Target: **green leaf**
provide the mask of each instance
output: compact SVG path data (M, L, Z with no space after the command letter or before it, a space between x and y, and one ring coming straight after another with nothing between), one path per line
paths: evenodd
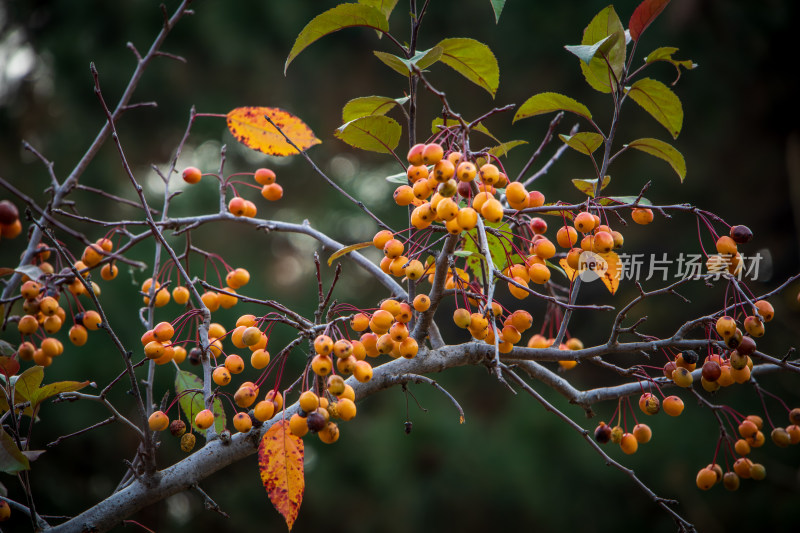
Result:
M616 35L608 50L603 50L606 59L597 54L587 65L583 60L580 64L582 72L586 80L594 89L604 93L609 93L612 89L613 77L608 67L609 63L618 81L624 68L626 53L626 45L624 35L624 28L613 6L608 6L597 14L585 29L581 43L583 45L593 46L609 36Z
M478 229L476 228L468 232L469 236L464 241L463 251L470 253L466 260L466 268L472 271L472 276L482 282L483 278L481 267L481 262L486 260L478 247ZM487 232L486 235L493 264L497 269L502 270L506 267L507 263L506 250L504 246L504 241L492 234ZM488 227L495 228L508 227L506 223L501 222L495 223L484 221L484 224Z
M483 254L476 251L468 250L457 250L453 252L453 256L462 257L476 257L482 260L485 260L485 256Z
M359 4L366 5L378 9L385 15L387 22L393 10L398 2L398 0L359 0Z
M545 260L545 264L550 268L555 270L561 273L565 278L569 280L569 277L565 271L562 267L556 264L555 264L548 260Z
M598 52L602 50L604 54L608 54L608 49L614 44L619 37L618 33L606 37L592 45L565 45L564 48L577 57L588 66L596 56Z
M489 154L499 157L507 155L510 150L516 147L523 145L528 144L528 142L523 140L515 140L511 141L505 142L493 147L488 150Z
M17 352L11 344L4 340L0 340L0 356L5 356L10 357L12 356Z
M646 64L649 64L660 61L664 61L670 63L676 68L677 76L671 85L675 85L681 77L681 67L691 70L697 67L697 64L690 60L676 60L671 56L678 51L678 48L672 47L661 47L650 53L645 59Z
M673 138L677 138L682 128L683 112L680 100L674 92L661 82L648 78L644 78L636 82L627 90L630 97L669 131Z
M498 23L502 11L507 0L490 0L495 15L496 23Z
M451 38L440 41L437 46L443 49L441 61L455 70L470 81L485 89L494 97L499 85L499 69L497 61L489 47L478 41L467 38Z
M89 385L89 381L77 382L79 381L62 381L49 384L37 389L32 396L28 396L33 407L35 407L47 399L58 394L65 392L71 392L79 390Z
M336 137L352 146L365 150L383 153L391 153L398 145L402 132L402 128L393 118L376 115L363 117L353 120L339 127L335 132Z
M572 179L572 183L578 190L587 195L591 197L595 197L595 188L598 181L597 179ZM610 176L605 176L602 182L600 190L605 189L610 182L611 179Z
M612 196L610 197L600 198L598 201L599 204L604 205L609 205L614 203L627 204L633 204L637 200L638 196ZM643 197L639 199L639 205L652 205L652 202L646 198Z
M600 147L604 141L603 136L598 133L588 132L579 132L572 136L560 134L559 137L565 144L577 151L586 155L590 155Z
M7 433L0 428L0 471L10 474L15 474L21 471L30 469L29 459L22 454L17 446L13 438Z
M15 402L17 403L32 400L35 396L43 379L43 367L36 365L25 370L18 378L15 384Z
M634 11L629 21L629 29L632 41L638 41L641 35L646 29L664 9L670 0L643 0Z
M393 99L388 97L376 96L367 96L353 99L346 103L342 111L343 122L349 122L355 119L372 115L383 115L389 112L393 107L404 104L408 101L408 97Z
M592 116L589 110L586 106L567 96L558 93L550 92L546 92L537 94L531 97L522 104L515 115L512 122L522 119L534 116L562 110L571 112L587 119L591 121Z
M33 265L22 265L15 268L14 271L27 276L33 280L39 280L44 276L44 272L37 266Z
M203 382L199 377L187 371L181 371L179 370L176 375L175 386L177 395L179 395L188 390L194 390L198 392L190 392L181 396L179 402L184 414L190 422L193 429L200 434L205 434L205 430L201 430L195 425L194 420L196 415L205 408L203 394ZM215 416L215 430L219 433L225 428L226 422L226 416L220 400L218 397L213 400L213 412Z
M347 27L362 26L369 27L387 34L389 28L387 18L383 11L368 5L349 3L344 3L322 13L310 21L298 35L285 63L284 74L295 57L309 45L324 36Z
M442 47L436 46L427 50L418 52L410 59L405 59L395 55L384 52L374 51L373 54L385 64L403 76L409 77L414 70L413 65L423 71L435 63L441 58L443 51Z
M400 173L388 176L385 178L387 182L392 183L399 184L403 184L408 185L408 177L406 172L402 172Z
M686 164L684 158L680 152L671 145L663 141L652 138L644 138L633 141L625 146L636 149L662 159L669 163L672 168L678 175L681 181L685 180L686 172Z

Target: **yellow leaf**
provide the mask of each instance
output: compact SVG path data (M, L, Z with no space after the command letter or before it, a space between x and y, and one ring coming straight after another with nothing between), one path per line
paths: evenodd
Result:
M600 279L612 295L617 291L619 284L621 272L619 256L614 252L609 252L598 254L607 262L607 268Z
M227 115L227 124L231 132L236 139L250 148L270 155L281 156L293 155L300 153L285 139L284 134L301 150L305 150L314 145L321 143L307 125L297 117L279 108L261 107L242 107L231 110ZM264 116L269 117L280 130L276 129Z
M330 257L328 261L328 266L331 266L333 261L336 259L353 251L365 248L370 246L373 244L372 241L368 241L351 245L340 249L333 253Z
M559 264L562 268L570 281L570 282L574 282L575 279L578 274L578 271L569 266L569 265L565 257L559 260Z
M298 515L304 492L304 445L302 439L290 433L288 420L282 420L275 423L264 435L259 445L258 458L261 479L269 497L278 512L283 516L290 531Z

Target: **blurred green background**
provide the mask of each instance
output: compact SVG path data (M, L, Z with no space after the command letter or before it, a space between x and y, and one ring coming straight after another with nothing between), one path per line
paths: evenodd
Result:
M343 425L340 441L331 447L307 438L307 489L295 531L473 531L518 529L542 531L672 531L675 525L623 474L605 465L580 437L529 397L511 395L481 368L460 368L436 377L463 405L467 422L462 426L452 405L431 387L411 386L416 401L394 388L360 403L358 420ZM793 0L754 3L675 0L645 35L637 52L639 59L658 46L675 46L700 67L683 75L676 89L685 109L683 133L673 144L685 155L689 174L682 185L665 163L640 153L626 154L612 165L610 195L634 195L651 179L648 197L659 204L690 202L753 229L756 236L745 252L765 255L754 293L772 289L797 270L800 185L797 84L790 61L798 6ZM160 58L148 70L133 101L158 101L158 108L133 110L118 125L126 155L152 203L160 204L160 189L150 165L165 167L186 127L192 104L199 112L222 113L242 105L279 106L301 117L324 142L309 153L339 184L400 229L405 211L391 203L391 188L382 178L399 170L390 158L352 150L331 135L341 123L341 107L353 97L368 95L404 96L405 81L371 55L374 49L393 52L390 43L365 29L346 29L308 47L283 74L283 63L296 35L311 18L336 3L329 1L196 2L196 14L178 24L163 50L186 57L186 64ZM127 41L145 51L163 20L157 2L52 1L0 3L0 175L39 200L48 180L44 167L20 147L24 138L54 163L59 179L66 176L104 122L87 65L97 64L105 99L115 102L135 65ZM536 2L509 0L498 25L487 0L462 2L432 1L419 46L427 49L444 37L472 37L489 45L498 59L502 79L495 100L441 64L431 67L430 78L468 118L545 90L565 93L589 105L601 126L610 123L609 97L593 92L584 82L575 59L562 46L580 42L582 29L605 2ZM753 455L769 472L763 482L744 481L738 493L697 490L694 473L712 460L718 431L714 418L684 394L687 409L679 419L649 418L655 439L629 458L612 446L607 453L631 467L660 496L682 500L678 510L702 531L796 530L800 462L796 448L779 449L769 443ZM239 190L258 204L259 216L297 222L306 219L346 244L370 239L376 227L320 180L300 158L271 159L237 145L220 119L198 119L180 163L216 171L221 145L228 144L226 174L271 165L286 193L280 202L268 205L253 191ZM136 442L124 428L108 426L55 446L33 465L32 482L42 514L72 515L107 495L121 478ZM277 299L310 316L317 302L311 257L316 244L303 236L263 234L232 225L194 231L194 242L253 274L245 294ZM202 486L231 516L228 520L204 509L197 493L178 494L132 518L155 531L281 530L285 527L264 494L254 456L209 478ZM638 309L637 316L648 315L647 333L666 335L687 318L720 308L725 287L696 284L682 291L693 304L673 298L652 299ZM102 334L93 334L85 349L69 351L47 370L46 379L92 379L102 386L122 370L121 358ZM626 252L699 253L694 219L677 215L671 220L658 217L649 228L625 228ZM135 348L143 331L138 319L137 285L151 273L123 269L117 281L102 284L105 306L125 344ZM45 405L34 434L35 448L108 416L99 404ZM774 301L777 315L758 347L780 357L794 344L800 322L796 284ZM549 118L539 116L511 126L511 113L490 118L486 126L502 140L527 139L531 145L513 151L504 166L515 176L543 135ZM568 179L591 177L592 167L579 155L568 152L538 185L548 199L581 200ZM113 144L106 145L81 181L134 198ZM372 306L385 293L347 261L335 297L362 307ZM634 104L624 107L619 142L650 136L667 140L666 131ZM177 215L212 211L217 206L216 187L208 178L176 199L170 213ZM136 217L138 212L79 191L72 196L82 213L108 220ZM612 317L578 312L569 331L589 344L604 341ZM614 412L614 404L597 405L593 421L539 384L534 387L589 429ZM765 377L761 383L792 406L800 405L796 375ZM754 391L735 386L714 397L747 413L761 411ZM567 375L583 390L619 380L598 368L583 365ZM619 304L638 294L628 282L613 299L600 287L585 287L580 300ZM426 93L421 98L419 134L440 110L440 102ZM399 3L390 24L401 42L408 37L407 5ZM25 243L20 239L0 243L3 266L13 265ZM165 437L159 464L167 465L182 457L176 441ZM229 327L241 313L264 311L240 305L214 318ZM157 371L156 398L168 390L174 376L169 367ZM666 64L653 66L647 75L671 83L675 70ZM269 347L275 353L291 334L278 326ZM150 243L135 247L132 258L152 261ZM777 425L788 423L777 401L767 400ZM175 318L181 311L173 303L157 312L158 320ZM627 21L637 2L616 3L622 21ZM114 399L135 417L123 385ZM543 305L525 300L540 328ZM19 498L17 481L6 475L0 480ZM92 240L103 235L97 227L79 226ZM302 355L295 353L288 374L302 367ZM445 331L446 338L458 343L464 332ZM567 116L559 131L566 133L573 122ZM414 431L403 433L407 415Z

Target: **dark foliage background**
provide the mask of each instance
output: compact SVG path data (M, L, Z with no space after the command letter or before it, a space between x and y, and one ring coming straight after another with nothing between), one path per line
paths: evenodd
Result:
M573 433L531 399L511 395L480 367L449 371L439 381L463 403L468 423L459 426L457 413L441 395L423 386L411 387L415 400L394 389L360 403L358 421L346 424L335 447L307 440L307 491L295 531L478 531L515 528L542 531L673 530L672 524L625 476L610 468ZM799 8L792 0L757 3L675 0L644 36L637 61L657 46L678 46L680 58L692 58L700 68L684 74L676 89L686 111L683 133L674 144L687 157L688 177L681 185L665 164L642 154L627 154L612 166L610 194L635 194L652 179L647 196L657 203L690 202L753 228L756 238L747 251L769 255L753 291L764 292L795 272L798 264L798 207L800 200L800 140L797 123L798 84L789 60ZM133 111L118 125L123 144L152 201L160 201L149 166L168 161L186 125L192 104L201 112L223 113L240 105L277 105L302 117L323 141L310 155L343 186L400 228L404 211L393 206L384 176L399 170L388 158L354 151L333 137L342 106L351 98L372 94L400 97L407 87L372 55L372 49L391 51L390 44L364 29L345 30L309 47L283 74L283 64L296 34L312 17L336 3L326 2L196 2L196 15L179 23L164 50L187 57L187 64L162 59L151 65L134 101L158 101L158 108ZM97 63L105 96L112 102L123 90L135 61L125 42L146 48L162 22L157 2L37 1L0 4L0 44L3 54L29 54L31 71L4 64L0 88L0 175L37 198L48 182L44 168L19 146L24 138L54 162L58 177L65 177L105 120L92 90L88 61ZM561 46L579 42L583 27L606 2L509 2L497 26L488 0L461 2L432 1L420 48L428 48L444 37L471 36L491 46L501 66L501 83L495 101L442 65L432 67L430 77L468 118L546 90L566 93L589 105L602 124L609 123L610 102L584 84L575 59ZM654 441L629 458L609 448L662 496L681 499L681 511L703 531L767 530L789 531L797 520L798 449L777 449L769 444L754 454L770 473L764 482L744 482L738 493L700 492L694 486L695 471L712 460L718 430L713 417L684 395L688 407L680 419L652 418ZM260 216L311 222L346 243L369 239L374 230L352 206L334 195L299 158L271 161L236 145L220 119L199 119L182 162L210 171L217 168L220 145L228 144L228 173L272 164L286 193L280 204L258 203ZM73 514L109 494L121 476L135 444L130 433L119 427L107 427L56 446L33 465L33 487L43 514ZM220 253L234 266L247 266L253 275L248 293L280 300L308 314L316 304L316 284L311 280L313 243L300 236L255 234L238 227L206 227L196 232L195 242ZM134 518L155 531L281 530L285 526L264 495L253 458L220 472L202 485L232 518L205 511L197 493L179 494ZM122 370L120 358L102 335L94 335L83 350L72 350L47 370L47 380L88 378L103 384ZM695 221L677 217L625 231L627 249L674 254L698 252ZM723 304L722 287L693 286L684 291L694 304L663 298L641 306L652 334L667 334L692 313L709 313ZM103 283L103 296L114 326L132 348L141 334L135 288L150 273L124 271L115 283ZM38 446L107 416L100 405L46 405L35 437ZM794 286L774 302L777 315L759 346L780 357L795 341L800 313ZM505 168L519 169L547 127L543 116L511 125L511 115L499 115L486 124L500 139L527 139L534 146L513 151ZM578 200L569 178L592 176L586 161L569 152L539 185L549 199ZM85 173L82 183L134 197L110 143ZM381 289L348 263L336 297L361 306L374 305ZM643 136L668 137L659 125L632 104L625 107L620 142ZM217 189L206 180L177 199L173 214L215 209ZM570 331L588 344L605 340L611 317L577 313ZM136 210L101 202L80 191L73 196L99 218L135 217ZM759 413L754 392L736 386L719 394L718 401ZM764 378L767 388L799 406L796 376ZM616 379L585 364L570 375L581 388L592 388ZM584 420L582 412L540 386L536 387L588 428L614 411L614 405L597 405L598 420ZM630 285L613 299L594 286L580 296L619 303L637 295ZM422 95L420 130L440 111L437 99ZM4 266L12 264L25 244L20 240L0 243ZM407 35L406 7L398 5L390 24L401 40ZM177 442L167 437L162 447L164 465L181 457ZM258 311L238 306L214 319L230 326L241 313ZM647 74L667 82L675 76L670 66L658 64ZM173 373L159 369L157 397L170 386ZM626 22L637 2L623 1L615 6ZM539 328L543 306L526 300ZM150 244L135 249L136 259L151 260ZM169 320L179 312L173 303L157 315ZM3 478L12 495L20 495L15 479ZM769 404L778 424L786 423L775 402ZM402 431L407 415L414 424L410 436ZM83 227L92 239L100 236L99 228ZM120 386L117 399L123 406L128 398ZM462 339L460 332L446 331L447 339Z

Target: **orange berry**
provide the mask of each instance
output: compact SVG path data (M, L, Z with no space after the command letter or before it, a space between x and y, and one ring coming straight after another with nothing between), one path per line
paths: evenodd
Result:
M751 467L754 465L750 459L744 457L740 457L734 462L733 467L734 471L740 478L749 479L751 476Z
M545 238L540 238L534 245L534 254L539 257L546 260L552 258L556 252L555 247L551 241Z
M201 171L195 167L188 167L183 171L182 176L184 181L190 184L194 184L198 183L201 179L202 175Z
M407 170L407 177L411 183L415 183L419 181L425 181L429 176L429 172L427 166L423 165L410 165Z
M529 194L528 207L542 207L545 203L545 196L539 191L531 191Z
M349 421L356 416L357 410L355 403L351 399L345 398L340 398L336 403L336 410L337 416L341 419L345 421Z
M228 206L228 211L233 215L237 217L243 216L246 212L246 208L245 201L243 198L236 196L229 201Z
M174 334L174 329L170 322L159 322L153 329L153 333L154 339L160 342L164 342L171 339Z
M709 468L702 468L698 473L696 477L696 481L697 487L703 490L707 490L711 488L717 481L717 475L715 471Z
M634 454L638 449L638 441L634 435L630 433L624 433L620 442L620 446L623 452L628 455Z
M75 324L70 328L69 333L69 338L73 345L78 346L83 346L87 342L88 338L88 334L86 329L83 325Z
M328 355L318 354L312 359L312 369L314 373L320 376L325 376L331 373L333 363L330 357Z
M320 335L315 338L314 343L314 349L317 354L326 355L330 354L333 349L334 343L330 337L326 335Z
M373 371L372 366L366 361L358 361L355 366L353 373L354 377L360 382L364 383L369 381L372 379Z
M482 216L488 221L496 223L501 221L503 217L503 208L501 203L496 198L489 198L482 206L480 210Z
M652 210L648 208L634 208L631 215L634 222L641 225L647 225L653 221L654 217Z
M421 155L422 159L422 163L428 165L434 165L441 161L444 154L442 146L437 143L431 143L424 146ZM449 160L448 162L452 167L452 164Z
M283 195L283 189L280 184L275 183L270 184L262 186L261 194L263 198L269 201L276 201L281 199Z
M428 310L431 304L430 299L427 295L423 294L418 294L413 301L413 305L415 310L419 312L424 312Z
M218 366L212 373L212 378L215 384L219 386L225 386L231 382L231 374L229 370L224 366Z
M529 197L528 192L522 183L518 182L512 182L507 186L505 194L510 207L519 210L524 209L528 207Z
M238 412L233 418L233 424L236 430L242 433L248 432L252 427L252 421L250 417L247 413L243 412Z
M665 398L662 403L662 407L665 413L671 416L675 417L679 416L682 412L684 408L684 402L677 396L673 395Z
M463 182L468 182L473 181L477 174L477 170L476 166L471 162L465 161L458 164L456 168L456 175L458 179Z
M421 143L415 145L411 147L407 155L407 159L410 164L416 166L423 165L424 163L422 155L426 145Z
M574 218L573 223L574 227L577 231L585 234L590 232L594 229L595 225L595 220L592 214L584 211L580 213Z
M150 416L148 420L149 426L152 431L162 431L166 429L169 425L169 419L166 414L161 411L154 411Z
M491 185L498 183L500 176L500 171L494 164L488 163L481 166L479 172L481 180L484 184Z
M246 408L254 403L258 395L258 388L251 382L244 382L239 388L234 395L234 401L239 407Z
M205 291L201 296L201 300L204 306L211 312L218 310L220 306L218 294L210 291Z
M646 424L639 423L635 425L632 432L638 443L646 443L650 441L652 437L652 431L650 427Z
M272 170L265 168L260 168L255 171L254 175L254 179L258 184L262 185L268 185L274 183L276 179L276 175Z
M275 405L270 401L263 400L257 403L254 408L254 415L256 419L262 422L266 421L272 418L274 414L275 410Z
M400 185L394 190L393 196L395 203L399 206L406 206L412 204L414 201L415 197L413 189L408 185Z
M214 422L214 416L213 412L208 409L204 409L198 413L195 417L195 425L198 429L203 430L210 428Z
M250 272L243 268L237 268L227 273L226 278L226 282L229 287L233 289L238 289L243 286L247 284L250 280Z
M291 433L296 436L301 438L307 434L309 430L306 418L299 415L300 414L295 413L289 420L289 426Z
M283 407L284 401L283 403L283 398L280 392L275 389L268 391L265 397L265 401L270 401L275 404L276 411L280 411Z
M575 228L571 226L562 226L557 232L556 239L558 244L563 248L571 248L577 244L578 240L578 236L577 232Z
M337 425L333 422L328 422L323 429L318 432L318 436L321 441L327 444L333 443L337 441L339 437L339 430Z
M373 245L380 250L383 250L386 243L394 237L393 233L388 230L382 230L375 234L372 241Z
M444 183L451 179L455 174L455 166L448 160L444 159L439 161L434 165L433 172L433 176L434 180L438 183Z
M764 300L757 300L754 304L759 314L762 318L765 323L771 321L774 316L774 308L768 301Z
M270 353L264 349L258 349L252 352L250 360L251 366L256 369L263 369L269 364L270 360Z

